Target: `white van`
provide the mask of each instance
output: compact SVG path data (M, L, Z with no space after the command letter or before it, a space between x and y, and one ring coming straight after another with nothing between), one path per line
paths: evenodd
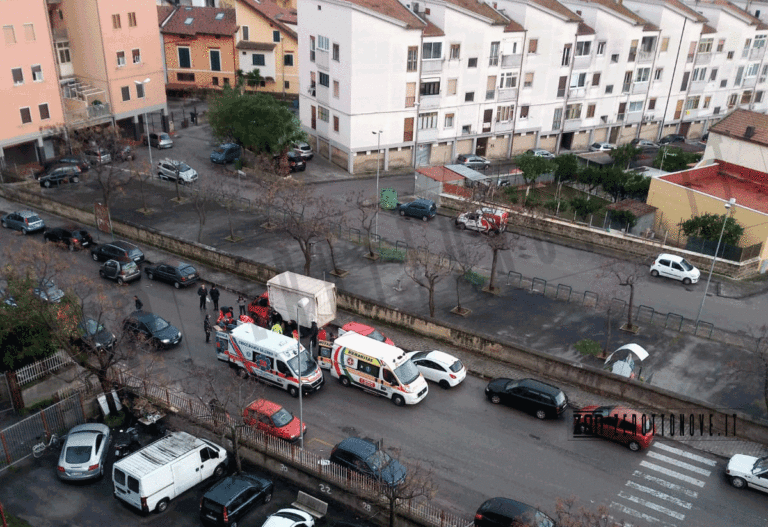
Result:
M219 477L224 475L228 462L226 449L204 439L197 438L185 432L173 432L138 451L114 463L113 470L114 497L122 500L145 513L152 511L161 513L166 510L170 501L185 491L212 476Z
M355 385L370 393L389 398L398 406L415 404L422 400L429 393L426 381L419 371L402 349L352 332L347 332L335 340L331 357L331 374L345 386Z

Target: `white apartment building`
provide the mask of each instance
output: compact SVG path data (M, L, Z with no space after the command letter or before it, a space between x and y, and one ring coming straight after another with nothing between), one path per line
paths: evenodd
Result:
M655 139L672 132L698 138L716 120L736 106L764 113L768 108L765 92L768 64L763 64L767 27L758 18L724 0L701 0L685 4L677 0L505 0L483 3L472 0L378 0L302 0L298 6L301 120L319 154L352 172L373 171L379 159L382 168L449 164L461 153L475 153L491 158L507 158L535 147L556 151L585 150L592 141L626 142L637 137Z

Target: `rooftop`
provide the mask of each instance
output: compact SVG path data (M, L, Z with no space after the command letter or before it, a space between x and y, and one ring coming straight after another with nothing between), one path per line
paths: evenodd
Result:
M426 167L418 169L417 172L436 181L444 182L459 181L463 180L465 178L457 173L442 166L435 166L433 167Z
M655 207L639 201L631 199L624 199L624 200L608 205L605 209L619 211L629 211L637 218L654 212L658 209Z
M161 29L161 33L192 36L200 34L227 36L233 35L238 29L235 17L235 10L209 7L194 7L184 6L176 9ZM162 16L162 5L158 9L158 16Z
M766 115L747 110L737 109L710 128L711 132L739 140L746 141L763 145L768 145L768 115ZM749 127L752 127L751 135L746 132Z

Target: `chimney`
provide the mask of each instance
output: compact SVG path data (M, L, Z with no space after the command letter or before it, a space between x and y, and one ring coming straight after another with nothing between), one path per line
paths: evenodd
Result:
M755 127L753 126L747 126L746 129L744 136L747 139L751 139L755 134Z

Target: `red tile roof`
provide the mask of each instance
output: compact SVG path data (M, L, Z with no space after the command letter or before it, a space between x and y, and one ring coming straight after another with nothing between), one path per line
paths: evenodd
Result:
M750 21L750 25L755 25L760 24L760 20L752 15L748 12L744 10L732 3L726 0L696 0L702 4L708 4L717 6L722 7L741 17L746 18Z
M665 0L666 4L677 9L678 10L699 22L706 23L708 20L701 14L687 6L682 2L678 0Z
M207 7L184 7L177 8L160 33L193 36L199 34L226 36L232 36L238 28L234 9L227 9ZM218 14L223 14L223 18L219 19L216 18ZM189 20L189 25L185 22Z
M162 24L166 19L173 11L175 8L172 6L157 6L158 16L158 25Z
M736 139L764 145L768 145L768 115L763 114L747 110L737 109L710 128L711 132L730 137ZM754 134L750 137L745 137L747 131L747 127L753 127Z
M704 24L702 28L701 34L710 34L717 33L717 30L713 27L707 24Z
M631 199L625 199L623 200L606 206L606 209L618 211L630 211L637 219L647 214L654 213L658 208L639 201Z
M622 2L615 0L580 0L589 3L598 4L634 21L635 25L647 25L649 22L627 7Z
M443 166L436 166L432 167L427 167L418 169L417 172L436 181L445 182L456 181L460 181L464 179L464 177L450 170Z
M447 4L452 4L490 19L493 20L493 25L506 25L509 21L506 17L491 6L483 2L480 2L476 0L445 0Z
M297 39L297 31L295 27L297 23L297 14L295 9L281 6L274 0L242 0L244 4L263 17L278 26L284 32Z
M583 22L579 22L578 25L577 31L577 35L595 35L596 31L592 28Z
M424 29L427 25L418 17L397 0L346 0L350 3L358 6L398 20L406 24L407 29Z
M445 36L444 31L433 23L433 22L429 20L425 18L427 25L422 34L426 37L436 37Z
M529 0L530 2L546 9L547 10L557 13L570 21L577 22L581 22L582 20L579 16L567 8L556 0Z
M505 26L504 32L524 32L526 31L524 27L522 25L515 21L510 18L510 22Z

